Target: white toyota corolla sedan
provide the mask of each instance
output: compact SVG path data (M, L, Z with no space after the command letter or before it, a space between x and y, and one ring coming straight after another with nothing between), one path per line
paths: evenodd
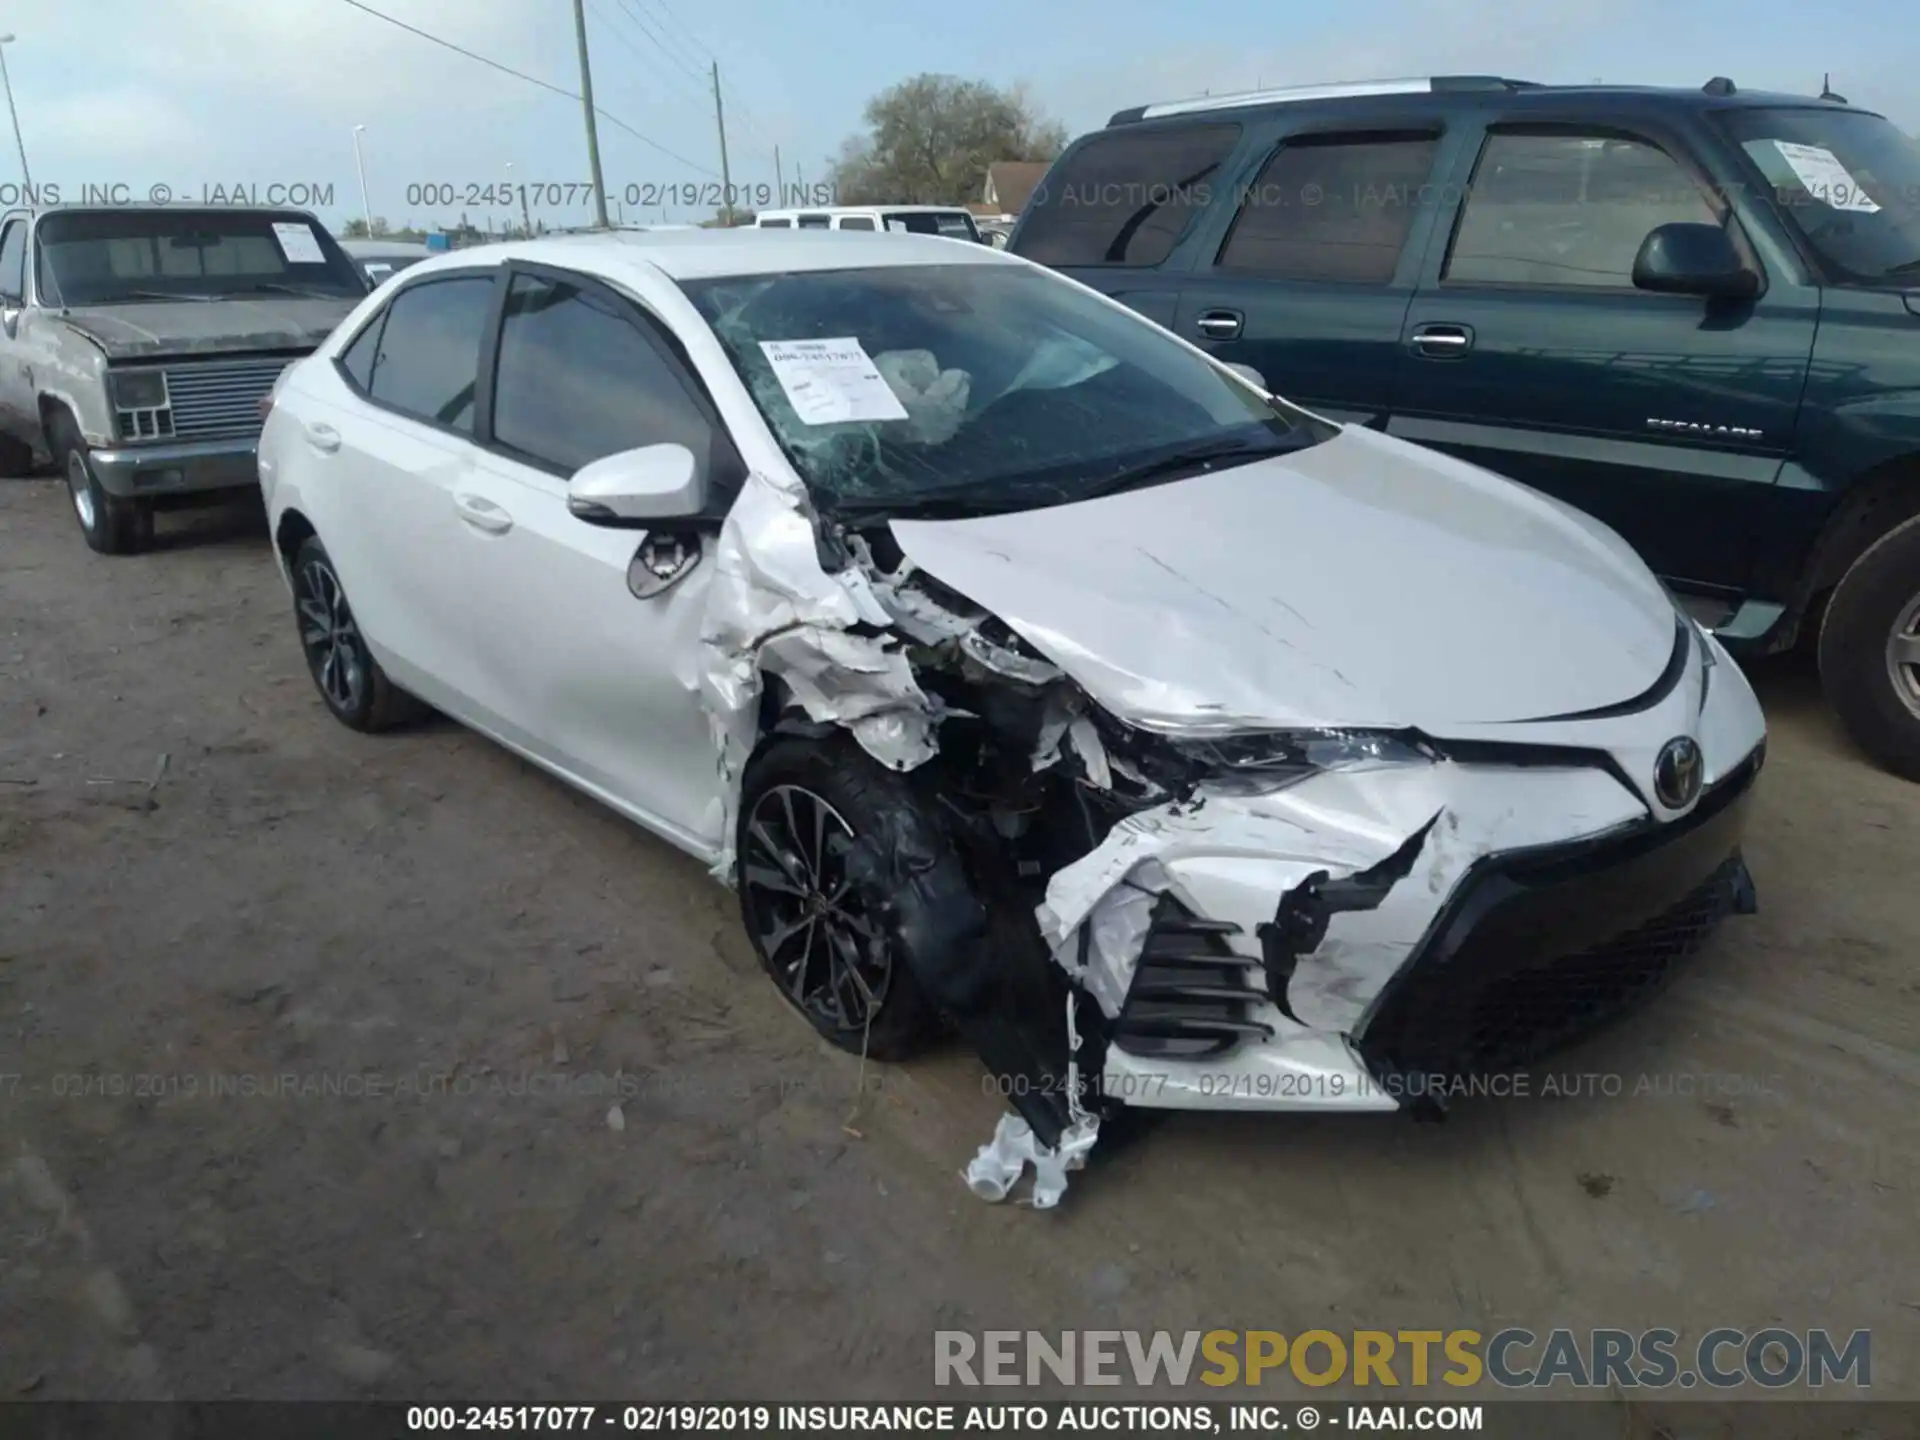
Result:
M1430 1110L1540 1056L1652 990L1754 891L1739 850L1743 810L1762 761L1765 722L1742 672L1610 530L1537 493L1436 453L1305 412L1097 293L992 248L928 237L737 231L574 236L456 252L400 274L277 384L259 451L262 482L306 660L326 705L348 726L378 731L426 704L459 719L705 861L737 890L750 943L790 1003L834 1044L883 1059L905 1056L953 1026L977 1049L1014 1108L969 1168L974 1190L1000 1199L1030 1164L1036 1204L1052 1204L1119 1107Z

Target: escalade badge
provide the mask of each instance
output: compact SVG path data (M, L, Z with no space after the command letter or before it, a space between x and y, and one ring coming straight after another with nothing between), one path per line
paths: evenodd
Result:
M1661 749L1654 765L1654 787L1656 796L1665 807L1674 810L1683 809L1697 799L1701 788L1703 765L1702 753L1696 741L1690 737L1682 736L1668 741Z

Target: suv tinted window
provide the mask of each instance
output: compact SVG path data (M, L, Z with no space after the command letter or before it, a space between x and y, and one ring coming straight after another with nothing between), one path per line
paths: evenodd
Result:
M1647 142L1599 135L1494 133L1486 141L1447 260L1442 279L1455 282L1632 288L1632 264L1650 230L1667 222L1722 223L1696 184L1669 155Z
M375 400L418 418L470 433L472 428L480 343L491 305L494 280L483 275L422 282L402 290L389 303L367 389Z
M1288 143L1268 161L1245 195L1217 263L1222 269L1293 279L1386 283L1391 280L1417 209L1421 188L1430 177L1437 140L1432 135L1320 137Z
M1218 122L1169 128L1123 129L1093 138L1074 150L1051 170L1029 200L1017 248L1018 254L1047 265L1154 265L1167 257L1190 221L1211 199L1216 171L1238 143L1240 126Z
M858 230L871 231L877 228L874 219L869 216L847 216L841 218L838 223L838 228L845 230Z
M597 292L523 273L512 279L499 346L494 399L494 435L502 444L570 473L593 460L650 444L673 442L687 446L705 463L712 446L712 430L673 362L641 330L640 323Z
M0 244L0 296L16 301L22 298L24 290L24 264L27 221L17 219L7 223Z

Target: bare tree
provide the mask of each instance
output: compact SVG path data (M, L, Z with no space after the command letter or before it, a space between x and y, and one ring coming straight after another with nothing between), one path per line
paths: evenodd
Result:
M869 133L848 138L831 170L839 203L966 203L980 198L988 165L1000 160L1051 160L1067 143L1065 128L1043 118L1020 87L1005 92L988 83L926 73L895 85L869 102L865 112Z

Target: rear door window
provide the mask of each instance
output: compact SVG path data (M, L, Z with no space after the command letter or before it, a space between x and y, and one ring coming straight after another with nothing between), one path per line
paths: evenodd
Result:
M1213 122L1144 129L1121 127L1088 140L1054 165L1028 202L1015 251L1042 264L1061 267L1105 265L1148 266L1164 261L1197 215L1219 189L1219 170L1240 140L1239 124Z
M872 231L877 228L874 219L869 216L860 215L840 217L837 223L838 228L845 230L855 230Z
M1495 132L1487 136L1443 270L1443 282L1513 285L1632 288L1632 269L1640 247L1653 228L1671 222L1723 223L1698 185L1672 157L1648 141L1606 134Z
M401 290L388 305L366 387L373 400L415 418L468 434L472 431L482 335L491 310L495 281L492 276L462 276L421 282Z
M1283 279L1387 284L1392 279L1433 166L1437 135L1324 135L1288 142L1270 158L1246 192L1218 259L1219 269Z

